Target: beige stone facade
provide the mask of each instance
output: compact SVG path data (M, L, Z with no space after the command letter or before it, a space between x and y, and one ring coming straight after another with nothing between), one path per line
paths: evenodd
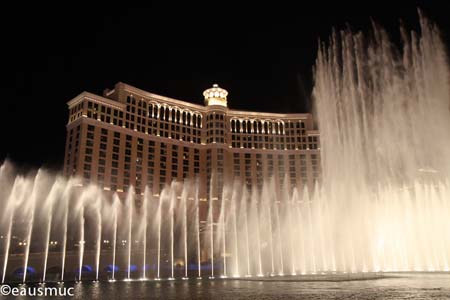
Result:
M107 191L126 192L130 186L134 186L137 195L143 195L146 185L156 197L165 185L175 180L197 179L200 184L200 196L205 200L209 197L220 197L223 183L239 180L251 190L260 190L265 179L274 178L278 186L301 189L305 186L311 187L316 180L320 180L320 153L319 134L314 128L311 114L287 114L252 112L232 110L227 107L227 92L216 85L204 92L205 106L190 103L150 93L123 83L117 83L113 90L106 90L102 96L84 92L68 102L69 112L64 168L65 175L83 177L86 183L96 183Z

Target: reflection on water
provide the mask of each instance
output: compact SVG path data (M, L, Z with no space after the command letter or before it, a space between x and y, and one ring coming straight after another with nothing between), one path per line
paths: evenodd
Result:
M236 280L207 280L199 281L195 280L183 281L182 280L157 282L152 281L142 282L138 281L130 282L119 281L112 283L103 282L99 283L83 283L75 285L75 295L72 299L137 299L234 299L356 299L450 299L450 274L397 274L392 278L386 278L374 280L334 282L299 282L281 281L271 282Z

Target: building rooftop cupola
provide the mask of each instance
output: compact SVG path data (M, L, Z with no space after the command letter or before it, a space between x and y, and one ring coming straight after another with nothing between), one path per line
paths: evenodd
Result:
M218 84L213 84L213 87L206 90L203 93L205 100L205 105L208 106L213 105L217 105L227 107L227 97L228 93L226 90L219 87Z

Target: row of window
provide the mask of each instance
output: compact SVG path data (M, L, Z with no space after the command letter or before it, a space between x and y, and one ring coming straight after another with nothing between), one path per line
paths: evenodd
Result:
M318 141L317 136L311 137L296 137L298 138L290 137L279 137L267 136L235 135L231 135L232 140L231 145L234 148L268 149L289 150L299 150L318 149Z
M306 132L304 128L306 123L300 121L295 123L291 122L286 123L286 133L293 135L289 137L281 137L265 134L261 135L264 128L267 127L270 133L271 127L271 123L267 123L231 120L237 130L232 136L232 148L239 148L291 150L298 149L304 150L309 149L318 149L318 138L316 135L313 142L310 136L306 145L306 137L302 137ZM169 138L201 144L201 128L196 129L187 126L159 120L158 121L149 119L128 113L125 114L125 121L122 120L123 116L123 112L116 109L88 101L88 109L87 116L104 122L145 133L168 138ZM206 117L207 123L206 125L207 131L206 143L226 143L225 134L225 124L223 123L224 115L220 114L213 114ZM77 115L82 113L83 102L70 109ZM140 112L144 110L130 105L127 109L131 111ZM251 126L252 131L245 134L247 126ZM274 126L274 130L279 130L278 125ZM280 128L285 130L282 123L280 123ZM242 126L243 131L239 132L239 126Z
M233 133L243 133L250 134L248 133L265 134L278 134L276 135L285 134L294 134L301 131L301 129L305 129L305 123L302 121L297 121L293 122L289 121L281 121L243 120L231 119L230 124L232 134ZM287 128L291 130L286 130ZM297 129L297 131L292 130Z
M119 158L122 157L120 151L121 134L114 131L111 159L110 174L111 180L111 189L116 191L117 175L123 176L123 190L127 189L131 182L136 188L136 193L141 193L140 186L143 184L142 179L142 173L143 169L147 168L147 180L145 184L150 187L153 186L153 178L155 171L155 161L159 161L159 177L161 189L165 183L173 178L178 178L178 173L182 174L183 178L187 178L190 168L192 167L194 174L200 174L200 150L186 147L181 147L164 143L160 143L160 155L155 158L155 149L156 145L155 141L149 141L144 144L144 140L141 138L133 139L132 135L126 135L126 139L124 143L123 162L123 173L119 175ZM95 126L88 125L86 139L84 165L84 176L86 180L95 179L100 186L104 183L105 175L105 165L106 161L101 157L106 157L106 153L108 138L108 129L100 128L99 156L97 172L96 178L92 178L92 164L94 152L94 146ZM147 150L147 163L145 167L143 164L143 154L144 146ZM168 154L171 149L171 164L168 164ZM192 155L193 165L189 165L189 156ZM133 143L136 143L136 150L133 155ZM131 169L131 165L136 166L133 173ZM183 160L183 164L179 164L179 158ZM165 173L171 169L170 176ZM183 152L179 156L179 150Z
M138 115L136 116L146 117L163 121L169 121L174 123L183 124L193 127L197 128L201 128L202 117L200 113L190 112L177 107L172 107L152 102L148 104L144 101L137 101L133 96L127 96L127 112L130 113Z

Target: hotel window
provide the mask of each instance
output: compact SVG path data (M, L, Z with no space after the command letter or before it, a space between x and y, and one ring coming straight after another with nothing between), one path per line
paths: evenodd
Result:
M234 163L235 165L239 165L240 163L240 162L239 158L234 158Z

